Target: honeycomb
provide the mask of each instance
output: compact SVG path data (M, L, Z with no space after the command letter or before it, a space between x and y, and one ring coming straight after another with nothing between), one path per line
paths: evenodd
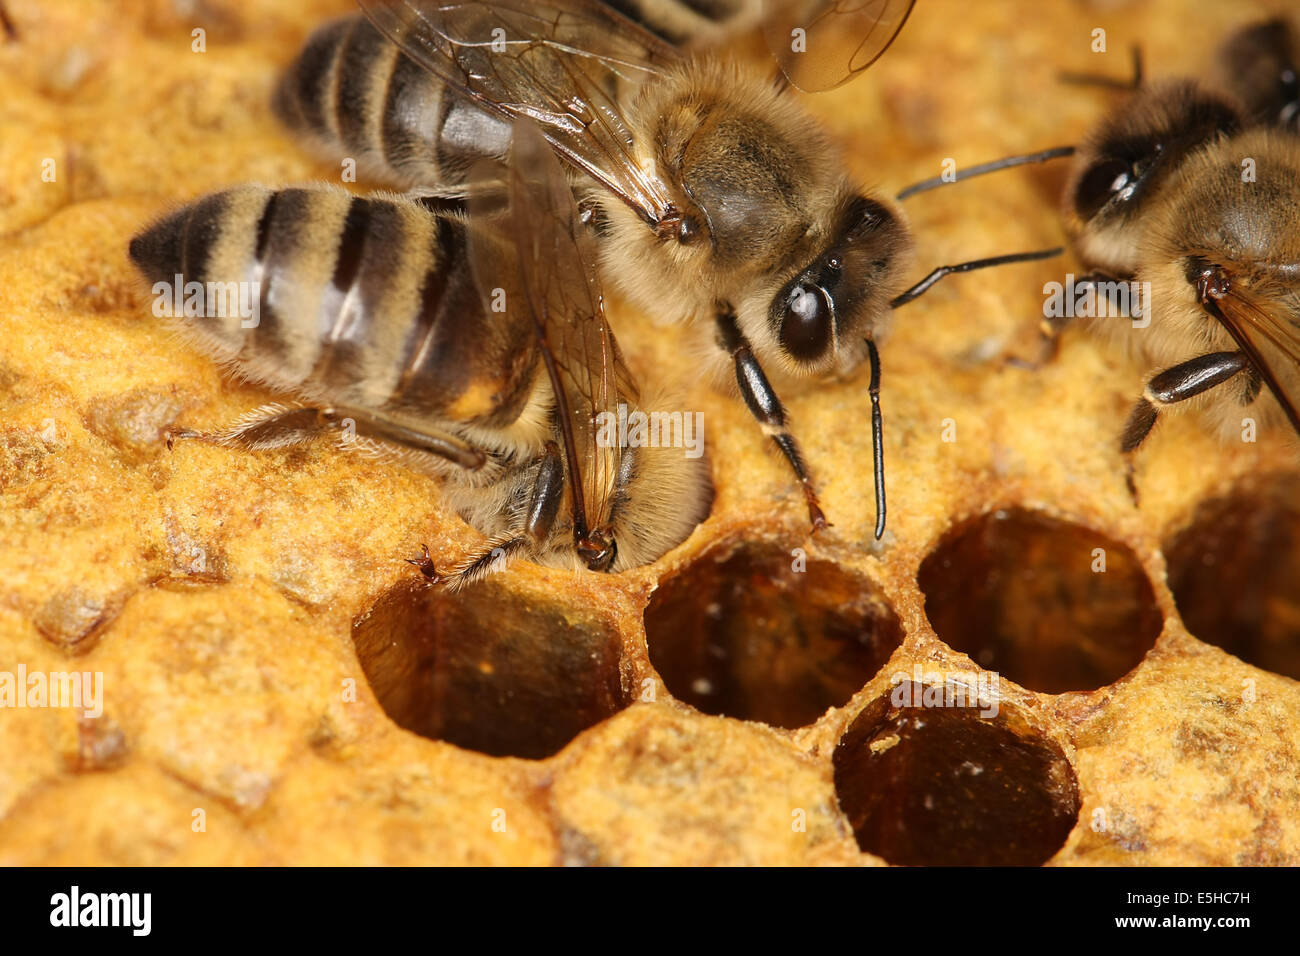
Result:
M0 709L0 864L1298 864L1300 855L1300 471L1284 437L1220 446L1192 417L1168 415L1137 459L1135 507L1115 444L1145 371L1070 329L1055 360L1033 371L1004 360L1033 353L1046 283L1078 268L1069 258L950 278L900 313L882 349L890 528L874 542L866 373L835 382L777 381L819 482L832 528L810 537L801 495L734 395L698 374L709 331L667 327L615 300L610 316L636 375L679 390L684 407L704 411L716 495L710 516L684 544L652 566L615 576L518 566L458 595L427 588L404 562L425 542L438 557L472 547L480 537L441 505L435 481L318 445L253 455L191 442L165 447L168 427L216 428L273 396L229 379L161 328L125 257L128 237L170 206L236 182L339 181L339 168L305 154L270 116L272 84L312 27L350 8L346 0L4 0L15 30L0 46L0 672L101 674L101 715L55 706ZM842 144L854 175L886 195L941 168L1078 140L1116 94L1057 83L1060 68L1127 75L1129 44L1141 42L1151 76L1207 72L1215 38L1269 6L1208 0L979 3L921 0L898 42L864 79L807 102ZM1058 164L1013 171L908 200L922 267L1060 243L1056 206L1066 170ZM969 690L978 706L910 708L905 703ZM1093 29L1106 30L1108 53L1092 53Z

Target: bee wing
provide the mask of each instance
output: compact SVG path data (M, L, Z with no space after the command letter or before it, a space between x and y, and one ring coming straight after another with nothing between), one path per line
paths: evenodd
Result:
M475 175L502 177L504 191L486 186L471 195L469 212L473 226L488 224L489 236L472 240L474 267L481 291L504 287L507 311L526 307L536 332L539 349L556 397L556 416L563 435L573 498L576 538L605 522L622 452L618 442L598 442L599 415L609 412L615 422L620 401L634 404L638 395L603 313L603 299L596 273L595 242L583 224L564 170L535 122L517 121L508 165ZM504 193L509 207L503 210L499 198ZM508 276L495 271L514 265Z
M410 58L484 110L511 120L524 117L538 122L548 143L572 164L598 181L652 223L667 216L671 202L661 182L634 159L632 137L617 105L620 94L665 71L681 59L677 49L595 0L464 0L358 0L368 19Z
M1289 393L1287 383L1295 381L1295 376L1279 377L1277 370L1281 362L1300 366L1300 329L1274 315L1257 301L1249 291L1233 288L1224 297L1213 300L1217 312L1216 316L1250 359L1279 403L1296 432L1300 435L1300 395Z
M764 0L764 31L769 48L792 85L806 92L820 92L840 86L864 71L882 55L901 30L916 0Z

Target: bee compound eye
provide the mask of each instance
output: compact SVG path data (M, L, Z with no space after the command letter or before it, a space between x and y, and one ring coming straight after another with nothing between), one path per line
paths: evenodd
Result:
M1094 163L1081 178L1076 189L1074 200L1077 213L1084 220L1090 219L1114 198L1132 189L1136 181L1133 169L1128 162L1118 159L1106 159Z
M820 358L830 348L832 335L832 310L828 293L818 285L797 283L789 288L784 304L784 311L779 332L779 341L785 351L798 360L810 361Z

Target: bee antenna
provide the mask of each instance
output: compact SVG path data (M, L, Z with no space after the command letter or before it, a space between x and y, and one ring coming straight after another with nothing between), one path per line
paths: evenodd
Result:
M1133 72L1131 79L1123 80L1097 74L1062 72L1058 74L1058 81L1066 84L1087 85L1126 91L1135 91L1140 89L1144 78L1143 57L1141 47L1135 44L1131 49L1132 66Z
M937 267L921 281L891 300L890 307L896 309L915 300L946 275L1016 263L1041 260L1055 257L1064 253L1064 247L1056 247L1050 249L1012 254L966 262L954 265Z
M1044 162L1057 158L1073 155L1076 151L1076 147L1071 145L1047 149L1039 152L1012 156L959 170L952 174L947 174L921 181L907 187L897 194L896 199L902 201L915 194L927 191L977 176L1017 166Z
M869 393L872 405L873 466L876 513L875 538L879 540L883 535L886 523L886 504L884 474L883 435L883 422L879 396L880 392L881 364L877 347L873 339L866 339L870 369Z

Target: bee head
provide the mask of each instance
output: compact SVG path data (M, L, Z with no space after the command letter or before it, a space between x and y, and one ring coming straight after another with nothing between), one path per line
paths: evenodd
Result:
M786 363L796 371L819 372L834 366L851 367L861 360L860 346L864 338L870 337L879 318L887 312L890 299L896 293L903 260L910 249L910 240L900 218L884 204L856 194L841 201L826 248L781 286L769 303L767 324Z
M1236 131L1242 125L1239 109L1231 102L1186 80L1151 87L1134 95L1127 105L1104 122L1079 149L1065 197L1065 222L1085 261L1121 275L1134 272L1138 235L1133 226L1144 214L1154 196L1187 155Z
M1274 125L1300 132L1300 31L1286 18L1278 17L1244 27L1229 38L1221 48L1218 55L1220 80L1224 88L1232 91L1243 104L1252 125Z

